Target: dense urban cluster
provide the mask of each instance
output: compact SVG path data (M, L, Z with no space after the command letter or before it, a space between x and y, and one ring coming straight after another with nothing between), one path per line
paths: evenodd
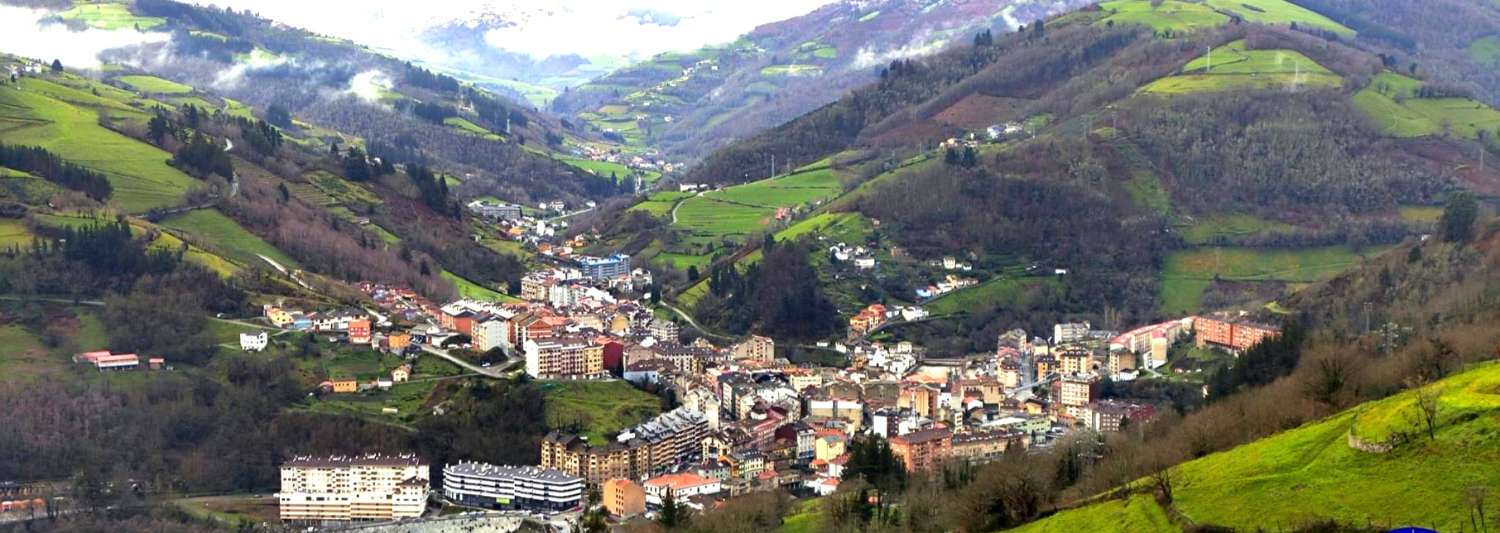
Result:
M848 336L819 342L815 348L840 355L846 364L839 367L790 362L772 338L756 335L725 343L690 333L627 295L649 290L651 277L620 253L609 257L578 257L568 265L532 272L521 280L517 301L503 303L465 299L439 305L407 289L369 283L360 286L375 308L313 312L265 305L265 318L276 327L327 334L333 341L365 345L405 356L409 363L368 384L337 378L324 383L325 393L356 393L405 381L416 357L439 356L474 365L460 354L485 354L479 370L494 376L523 374L535 380L618 380L671 397L675 407L597 442L582 434L556 429L541 439L538 465L495 465L464 461L440 466L442 487L431 487L431 467L415 456L298 458L283 465L282 518L290 522L422 517L425 506L400 504L431 489L452 505L550 514L575 512L591 502L622 519L659 511L665 503L700 510L711 509L726 499L756 491L783 490L808 496L833 494L846 476L846 467L863 438L885 440L891 455L909 473L934 473L949 465L997 460L1012 448L1046 447L1071 431L1114 432L1152 419L1161 405L1103 397L1100 386L1159 375L1173 348L1188 343L1238 354L1279 333L1279 329L1242 314L1186 317L1119 332L1097 329L1087 322L1058 324L1041 336L1017 328L997 336L992 354L939 359L911 342L871 342L866 334L887 321L922 319L921 307L868 306L851 317ZM241 336L244 350L264 348L266 332ZM601 501L585 501L591 489ZM337 481L351 475L358 483Z

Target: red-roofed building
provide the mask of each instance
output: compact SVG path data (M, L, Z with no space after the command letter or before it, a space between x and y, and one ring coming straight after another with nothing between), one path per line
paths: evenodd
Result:
M660 506L669 493L675 501L681 501L694 496L714 494L722 491L721 481L689 472L683 472L660 476L646 481L644 485L647 503L651 505Z

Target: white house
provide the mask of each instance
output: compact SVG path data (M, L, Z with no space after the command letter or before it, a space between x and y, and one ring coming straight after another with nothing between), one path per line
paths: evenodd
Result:
M239 337L241 350L248 352L257 352L262 351L268 346L269 336L266 331L261 331L255 334L240 333Z

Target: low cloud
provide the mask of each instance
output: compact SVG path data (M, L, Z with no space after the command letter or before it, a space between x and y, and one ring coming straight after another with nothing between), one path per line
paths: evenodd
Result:
M54 13L42 10L0 5L0 51L15 55L34 58L49 62L55 59L72 68L97 68L102 65L99 55L107 50L164 42L170 39L169 34L161 32L142 32L131 29L107 30L91 28L75 32L62 24L46 20Z
M891 61L934 54L942 50L949 43L943 39L928 40L931 34L927 32L923 32L901 47L887 50L878 50L868 47L858 50L851 62L851 67L857 69L869 68L889 63Z
M295 66L296 60L280 55L263 52L258 49L243 60L237 61L235 65L220 72L213 83L214 87L220 89L235 89L244 81L246 75L254 72L268 70L290 65Z
M353 76L350 80L349 86L343 93L355 96L369 103L378 103L382 95L393 86L390 76L380 70L369 70Z

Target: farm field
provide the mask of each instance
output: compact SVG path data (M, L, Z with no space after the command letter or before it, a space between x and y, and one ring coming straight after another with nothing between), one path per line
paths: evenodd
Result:
M1148 0L1115 0L1101 3L1100 6L1105 12L1113 14L1097 22L1102 25L1112 20L1115 24L1140 24L1148 26L1157 32L1168 31L1185 31L1197 28L1220 25L1228 21L1227 17L1202 4L1176 0L1165 0L1159 6Z
M594 443L608 442L604 436L635 425L660 412L660 400L654 396L636 389L625 381L549 381L540 383L545 399L547 426L557 428L577 424L582 427L581 433Z
M296 261L262 239L246 230L233 220L216 210L204 210L200 209L171 217L161 222L161 226L191 235L208 247L224 253L229 258L248 266L264 266L264 262L257 255L264 255L287 267L297 269L302 268Z
M174 205L197 180L165 164L171 155L150 145L142 143L98 125L98 108L113 113L124 105L116 102L94 106L75 105L42 93L82 92L39 79L27 78L22 81L23 90L0 91L0 142L19 143L40 146L72 162L105 173L114 189L112 200L131 213L140 213L154 208Z
M1343 79L1297 51L1281 49L1273 50L1249 50L1245 48L1245 41L1232 42L1213 50L1211 54L1199 57L1185 65L1180 74L1156 80L1141 89L1142 93L1177 94L1242 89L1262 89L1300 87L1338 87Z
M203 267L215 273L224 278L228 278L242 270L241 266L197 246L189 244L184 256L187 261ZM171 233L163 232L150 244L150 248L173 251L182 249L185 242Z
M1443 208L1439 206L1400 206L1399 213L1402 219L1411 223L1427 224L1436 223L1442 215Z
M143 93L166 94L185 94L193 91L193 87L157 77L146 75L130 75L118 78L119 81L127 85L134 90ZM214 106L205 106L211 109Z
M1377 255L1386 248L1372 248L1357 252L1345 246L1292 249L1269 249L1222 247L1206 247L1174 252L1168 255L1162 275L1160 299L1163 311L1170 314L1198 312L1202 296L1216 279L1231 281L1309 283L1337 274L1357 264L1363 257Z
M653 216L662 217L668 217L673 206L677 200L690 197L695 193L681 192L653 192L644 200L631 207L630 210L635 211L643 211Z
M154 17L143 17L132 14L124 3L84 1L75 3L74 7L60 13L60 17L67 20L78 20L94 28L109 30L132 29L149 30L165 23L165 19Z
M488 140L500 141L504 138L462 117L448 117L443 120L444 124L456 129Z
M558 159L567 164L584 170L601 177L608 177L612 174L619 178L624 178L631 175L634 171L622 164L605 161L598 161L589 159L572 157L563 157Z
M743 237L770 223L775 214L775 208L737 204L705 197L691 198L683 202L677 211L678 222L672 226L676 229L686 230L689 234L685 240L698 244L715 245L725 238Z
M1056 280L1049 278L1024 278L1002 277L987 281L975 286L954 291L934 299L925 304L925 308L935 316L948 315L984 308L997 302L1016 302L1028 288L1051 284L1055 286L1059 284Z
M1248 23L1286 25L1293 23L1318 27L1348 38L1354 37L1355 31L1314 11L1302 7L1286 0L1205 0L1204 4L1212 8L1237 13Z
M1271 233L1292 230L1296 228L1288 224L1265 219L1253 215L1239 214L1225 214L1200 219L1182 230L1183 239L1189 244L1200 245L1212 243L1215 239L1243 236L1266 232Z
M19 219L0 219L0 250L8 250L14 247L24 248L31 245L33 237L26 227L24 221Z
M783 519L783 523L779 529L780 533L815 533L823 530L824 524L821 506L822 500L814 498L796 502L791 510Z
M1376 121L1387 135L1405 138L1441 134L1447 126L1453 135L1475 139L1479 130L1494 130L1500 127L1500 112L1480 102L1465 98L1415 98L1415 91L1422 86L1420 81L1390 72L1382 72L1352 98L1355 105Z

